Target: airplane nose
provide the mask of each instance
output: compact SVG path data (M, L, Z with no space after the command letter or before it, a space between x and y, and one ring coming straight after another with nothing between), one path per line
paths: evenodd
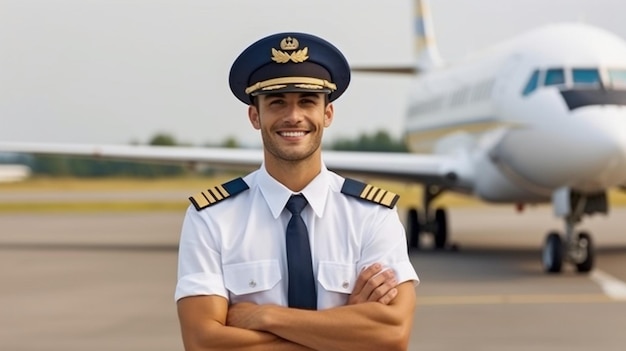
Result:
M574 113L574 118L578 118L588 125L588 132L595 134L594 141L597 145L594 148L598 149L598 157L605 160L605 164L598 169L597 179L602 184L606 186L612 186L626 182L626 107L620 106L596 106L598 107L586 108Z
M557 187L568 186L587 191L597 191L626 182L626 109L616 106L598 106L577 109L565 120L569 125L561 125L542 128L533 128L512 130L505 134L490 154L493 159L527 181L537 186L553 189Z

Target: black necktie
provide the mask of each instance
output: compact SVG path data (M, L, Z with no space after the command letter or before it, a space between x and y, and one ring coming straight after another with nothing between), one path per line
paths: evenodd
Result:
M307 228L300 214L307 204L307 200L303 195L292 195L285 207L293 214L287 226L286 235L286 245L288 268L288 303L289 307L317 310L317 301L315 283L312 268L312 264L311 253Z

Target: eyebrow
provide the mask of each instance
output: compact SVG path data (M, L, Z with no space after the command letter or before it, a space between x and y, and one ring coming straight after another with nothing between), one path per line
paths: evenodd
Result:
M321 98L319 94L320 93L310 92L303 92L299 93L299 95L300 98L304 97L308 97ZM268 98L285 98L285 93L270 93L264 95Z

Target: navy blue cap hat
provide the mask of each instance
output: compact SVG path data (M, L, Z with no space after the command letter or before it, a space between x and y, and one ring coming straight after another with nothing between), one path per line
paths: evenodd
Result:
M344 55L333 45L324 39L306 33L278 33L263 38L252 44L241 53L234 62L231 68L229 78L230 89L238 99L248 105L252 103L251 97L263 94L282 92L320 92L329 94L329 102L337 99L346 89L350 80L350 68Z

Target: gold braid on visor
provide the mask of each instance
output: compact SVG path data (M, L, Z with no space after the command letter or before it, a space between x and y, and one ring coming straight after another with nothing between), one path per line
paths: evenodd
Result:
M337 89L335 84L324 79L315 78L309 77L281 77L258 82L250 86L245 89L245 93L249 95L261 89L277 85L292 84L308 84L318 86L321 88L319 89L327 88L333 91Z

